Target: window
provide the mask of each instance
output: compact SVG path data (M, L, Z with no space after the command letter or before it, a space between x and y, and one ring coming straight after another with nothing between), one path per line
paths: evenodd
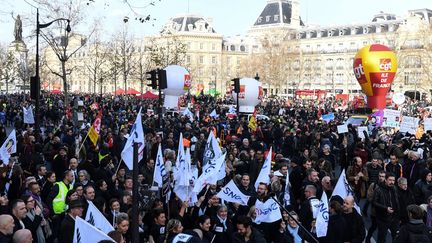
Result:
M212 43L212 50L216 50L216 44L214 43Z
M190 63L191 61L191 56L189 55L187 55L186 60L187 63Z
M246 50L245 46L241 45L243 46L240 46L240 50L241 52L245 52Z
M203 56L199 56L199 60L200 64L203 64L204 62L204 57Z
M257 21L257 23L261 23L262 21L262 17L260 16Z
M236 50L235 45L231 45L230 48L231 51L235 51Z
M212 58L212 64L216 64L217 63L216 58L214 55Z
M202 50L204 48L204 44L202 43L200 43L200 49Z

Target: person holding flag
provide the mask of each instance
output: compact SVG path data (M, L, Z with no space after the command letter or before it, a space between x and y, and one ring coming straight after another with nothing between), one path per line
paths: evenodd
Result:
M144 153L145 142L143 129L141 119L141 107L138 113L137 117L133 126L130 133L123 150L121 153L121 157L122 159L130 170L133 170L133 145L134 143L138 143L138 161L141 161L143 159Z
M257 126L257 117L256 119L257 112L255 108L253 115L252 115L249 120L248 127L252 132L256 132L257 128L258 124Z
M93 124L92 127L90 127L88 134L88 136L92 142L95 147L99 138L101 123L102 115L102 111L99 111Z

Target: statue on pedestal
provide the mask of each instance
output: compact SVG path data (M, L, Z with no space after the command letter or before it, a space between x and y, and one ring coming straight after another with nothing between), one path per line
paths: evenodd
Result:
M17 18L14 18L15 22L14 34L15 38L15 42L22 42L22 22L20 18L20 15L17 15Z

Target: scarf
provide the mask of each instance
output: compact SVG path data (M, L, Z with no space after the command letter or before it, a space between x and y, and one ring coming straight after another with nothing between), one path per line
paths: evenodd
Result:
M432 208L428 206L427 209L427 219L426 224L428 227L432 227Z
M36 230L37 239L38 243L45 243L45 238L41 225L39 225ZM33 222L35 218L35 213L33 209L31 211L30 209L26 215L29 219Z
M221 223L223 224L224 230L225 232L227 230L226 221L228 219L223 219L217 215L216 215L220 222Z
M302 238L300 237L298 233L299 227L293 228L289 225L288 224L287 228L290 234L293 236L294 240L295 243L300 243L302 242Z

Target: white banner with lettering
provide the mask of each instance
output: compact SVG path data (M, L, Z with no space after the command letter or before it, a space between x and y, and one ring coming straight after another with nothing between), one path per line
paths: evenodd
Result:
M256 216L255 223L258 224L263 223L261 222L271 223L281 219L282 217L279 205L271 198L264 202L264 203L258 200L257 200L255 204L256 210Z
M239 190L237 186L232 179L227 185L225 185L217 195L217 197L224 200L228 202L237 203L241 205L247 205L247 203L250 197L245 195Z

